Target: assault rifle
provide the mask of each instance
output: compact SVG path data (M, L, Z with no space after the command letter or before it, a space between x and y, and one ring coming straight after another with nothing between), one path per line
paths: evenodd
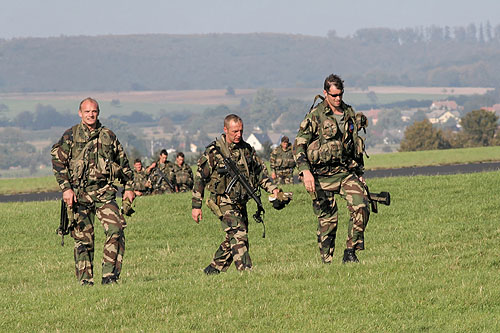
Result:
M68 234L69 234L70 221L69 220L68 215L67 206L64 200L62 199L61 198L60 219L60 224L57 230L56 229L56 234L61 235L61 246L64 246L64 236Z
M158 180L155 185L155 188L157 188L160 186L162 179L167 183L174 193L175 192L176 192L175 188L171 181L166 176L158 167L155 168L155 173L156 173L160 176L158 179Z
M229 174L231 180L227 186L224 192L225 194L229 194L233 186L238 182L242 185L251 198L256 202L257 206L257 212L253 216L254 220L258 223L262 223L264 228L262 237L265 238L265 225L263 219L263 215L266 214L260 198L261 197L256 194L257 190L253 188L247 179L240 171L234 161L224 155L219 148L214 144L213 146L216 152L220 154L223 158L224 164L224 168L220 168L217 170L220 175Z

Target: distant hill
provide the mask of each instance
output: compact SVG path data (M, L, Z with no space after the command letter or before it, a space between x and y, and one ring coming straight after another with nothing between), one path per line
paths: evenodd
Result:
M352 37L345 38L262 33L244 34L169 35L165 34L116 36L39 38L23 38L0 41L0 92L69 91L118 91L165 90L247 88L267 87L280 88L321 86L325 76L332 72L340 74L350 86L364 87L372 85L437 86L500 86L500 35L491 35L486 39L455 36L419 31L380 29L365 29L359 31Z

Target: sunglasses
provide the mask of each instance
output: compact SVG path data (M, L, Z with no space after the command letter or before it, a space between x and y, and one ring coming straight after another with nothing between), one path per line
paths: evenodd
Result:
M328 95L334 98L338 97L342 97L344 92L342 89L341 93L337 94L332 94L328 92L327 93Z

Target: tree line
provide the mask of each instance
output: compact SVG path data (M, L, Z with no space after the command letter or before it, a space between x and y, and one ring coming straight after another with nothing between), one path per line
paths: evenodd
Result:
M500 145L500 131L498 128L498 123L499 117L493 112L480 109L469 112L463 117L460 120L461 131L444 130L433 126L428 119L415 122L406 128L404 138L401 142L399 151L417 151L439 149L474 147Z
M360 29L352 36L340 38L331 30L326 37L269 33L182 35L154 34L147 35L54 37L50 38L17 38L0 41L0 92L65 91L120 91L206 89L277 87L319 87L325 75L334 72L339 74L352 86L366 87L372 85L439 86L500 86L500 25L493 27L487 22L478 26L473 24L462 27L442 27L436 26L400 29L376 28Z

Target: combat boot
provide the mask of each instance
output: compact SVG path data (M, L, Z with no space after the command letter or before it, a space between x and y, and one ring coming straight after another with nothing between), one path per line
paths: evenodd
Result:
M355 253L355 249L345 249L343 259L343 263L354 262L359 262L359 261Z
M204 272L206 275L219 274L220 272L219 270L210 265L208 265L204 270Z
M102 283L103 285L112 284L116 284L118 279L117 277L113 275L114 276L103 277L102 279Z

